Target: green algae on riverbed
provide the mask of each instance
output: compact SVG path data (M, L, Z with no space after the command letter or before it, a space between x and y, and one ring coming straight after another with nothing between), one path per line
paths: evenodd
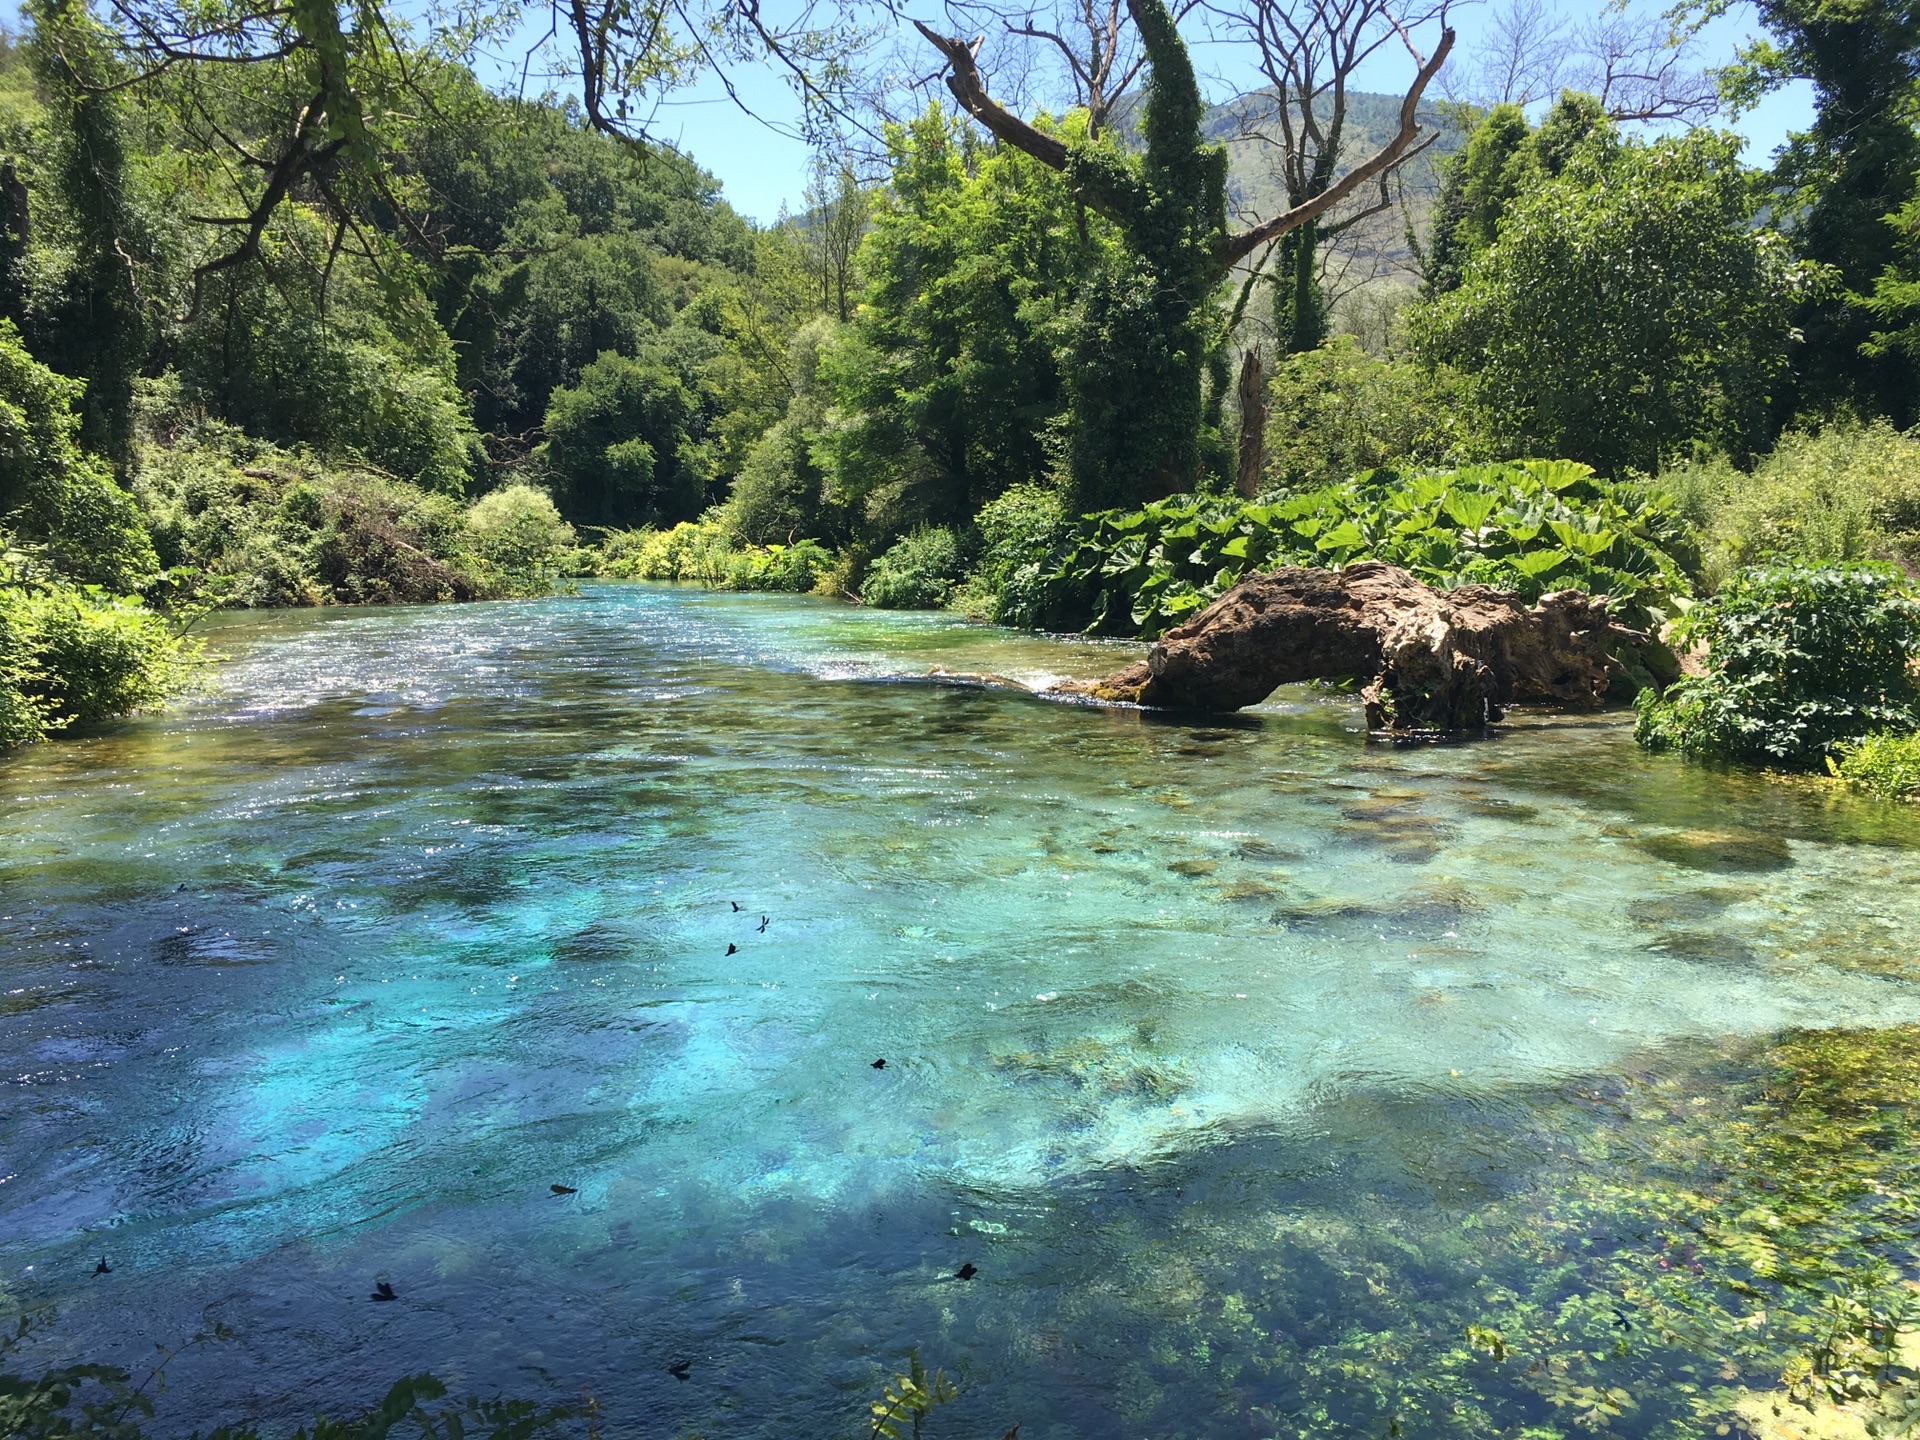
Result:
M974 687L902 683L936 665L1027 680L1106 673L1129 652L815 603L609 586L555 601L426 611L247 617L218 630L226 689L189 708L0 766L0 1070L9 1080L0 1205L8 1295L61 1309L36 1357L116 1360L220 1318L236 1338L180 1366L169 1401L181 1425L347 1408L410 1368L546 1399L593 1391L629 1433L835 1433L912 1346L962 1379L947 1434L1301 1434L1692 1434L1732 1420L1740 1395L1796 1386L1829 1290L1847 1310L1828 1370L1845 1378L1912 1266L1907 1205L1920 815L1637 753L1614 717L1531 718L1475 745L1387 749L1364 739L1350 701L1299 692L1233 724L1182 725ZM403 1301L365 1303L377 1271Z

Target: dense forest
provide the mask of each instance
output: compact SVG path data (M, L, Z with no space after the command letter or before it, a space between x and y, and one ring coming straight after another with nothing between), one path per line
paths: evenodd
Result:
M1580 583L1658 627L1756 561L1912 563L1920 521L1920 206L1916 16L1887 2L1836 18L1817 0L1767 5L1768 34L1717 82L1736 107L1799 75L1815 83L1815 123L1762 168L1709 124L1644 133L1649 108L1564 89L1550 108L1422 100L1452 32L1405 102L1310 84L1280 162L1259 168L1261 114L1288 116L1287 76L1226 106L1203 107L1180 34L1140 6L1144 83L1029 122L998 108L952 41L953 96L883 125L883 175L821 160L803 214L760 227L735 215L694 159L608 124L595 101L508 98L481 85L456 45L354 31L350 119L328 112L329 50L295 24L282 51L227 55L106 21L65 0L38 6L0 54L7 215L0 306L13 441L0 503L8 530L0 732L13 742L148 705L191 681L194 649L176 634L206 607L468 600L537 593L591 575L836 594L876 606L951 606L987 620L1153 637L1260 563L1392 558L1439 585L1485 580L1529 595ZM1380 203L1352 203L1341 188L1369 167L1383 175ZM1294 217L1235 233L1225 218L1288 206ZM1572 462L1559 480L1500 466L1525 459Z

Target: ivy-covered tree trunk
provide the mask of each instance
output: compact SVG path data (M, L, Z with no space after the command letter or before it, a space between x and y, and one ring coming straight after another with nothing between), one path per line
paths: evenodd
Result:
M1317 349L1328 337L1328 303L1319 276L1319 225L1311 221L1281 239L1274 279L1274 303L1276 334L1284 354L1299 354Z
M81 441L124 471L131 457L131 409L133 382L145 359L149 330L137 283L134 258L141 250L125 194L126 155L119 93L106 88L108 62L96 24L78 0L50 0L30 11L36 27L32 49L36 77L45 96L54 152L54 176L74 249L61 306L35 347L41 358L61 372L88 381L81 408Z
M1132 504L1193 488L1201 476L1204 371L1218 324L1211 302L1226 273L1217 245L1225 230L1226 151L1205 141L1200 124L1204 109L1191 61L1163 0L1129 0L1150 66L1144 120L1145 155L1136 168L1113 150L1085 146L1070 152L1068 180L1121 226L1126 259L1087 286L1076 318L1067 378L1070 407L1068 435L1069 504L1079 512Z
M1228 378L1216 294L1232 266L1289 232L1314 222L1354 190L1403 163L1419 133L1417 103L1454 44L1451 29L1421 67L1403 102L1398 131L1381 150L1314 196L1243 232L1228 234L1226 223L1227 152L1206 140L1201 128L1204 108L1187 48L1164 0L1126 0L1140 38L1147 71L1143 156L1137 161L1102 143L1069 142L1023 121L989 97L975 60L978 45L915 24L949 62L948 86L964 109L1000 140L1065 173L1077 199L1116 225L1125 257L1083 290L1068 350L1067 505L1081 512L1143 502L1195 487L1208 465L1225 474L1233 464L1231 445L1219 435L1219 414ZM1217 378L1209 398L1204 381L1210 372Z

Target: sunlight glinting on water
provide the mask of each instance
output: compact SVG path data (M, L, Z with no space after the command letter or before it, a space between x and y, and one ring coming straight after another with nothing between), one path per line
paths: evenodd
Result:
M240 1388L271 1416L402 1364L602 1393L634 1430L714 1424L716 1399L635 1359L697 1350L760 1415L728 1433L843 1414L873 1366L910 1346L979 1371L967 1413L1071 1420L1071 1434L1140 1433L1084 1387L1117 1342L1087 1307L1111 1303L1142 1347L1184 1307L1164 1267L1215 1264L1198 1234L1091 1216L1176 1203L1241 1232L1269 1216L1397 1194L1411 1207L1471 1206L1510 1183L1531 1135L1572 1133L1560 1087L1784 1028L1920 1023L1907 937L1920 927L1920 819L1840 795L1636 754L1620 717L1531 717L1478 744L1399 749L1367 741L1351 700L1299 690L1232 721L1184 724L924 676L934 667L1043 685L1115 669L1138 651L804 601L606 585L577 598L437 610L240 616L216 627L217 688L177 712L23 755L0 766L0 1066L11 1095L0 1147L0 1288L60 1307L49 1355L178 1338L211 1310L239 1333L216 1360L183 1362L175 1386L190 1413ZM406 1327L359 1304L376 1269L419 1303ZM84 1273L103 1246L117 1256L111 1294ZM962 1291L945 1277L967 1256L989 1273Z

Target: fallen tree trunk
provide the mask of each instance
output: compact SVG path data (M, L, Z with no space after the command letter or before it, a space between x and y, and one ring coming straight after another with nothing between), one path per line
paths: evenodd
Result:
M1244 579L1202 612L1155 643L1145 661L1100 681L1063 687L1082 694L1159 709L1220 712L1260 702L1280 684L1320 679L1350 679L1361 683L1369 728L1429 732L1480 728L1517 702L1554 702L1592 708L1600 706L1618 664L1609 651L1617 644L1645 645L1648 637L1612 622L1605 599L1570 590L1549 594L1529 608L1511 593L1479 585L1436 591L1395 566L1366 560L1341 570L1289 568Z

